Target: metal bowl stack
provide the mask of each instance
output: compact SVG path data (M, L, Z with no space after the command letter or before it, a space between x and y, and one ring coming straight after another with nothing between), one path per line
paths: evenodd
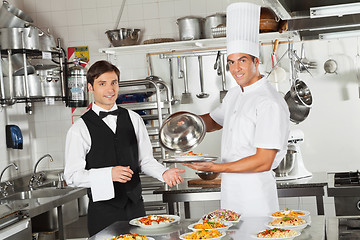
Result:
M118 29L105 31L110 42L114 47L127 46L132 45L136 45L140 43L140 29L124 28L122 28Z
M160 129L159 137L161 145L165 148L171 151L180 152L186 152L194 148L199 144L200 144L204 137L206 132L205 124L201 117L195 114L188 112L178 112L169 116L163 123Z

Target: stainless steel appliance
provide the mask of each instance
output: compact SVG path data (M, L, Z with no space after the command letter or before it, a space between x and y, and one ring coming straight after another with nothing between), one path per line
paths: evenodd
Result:
M288 148L294 151L295 158L294 163L292 170L288 173L284 175L275 178L279 181L286 180L290 180L309 177L313 174L307 170L304 164L301 152L300 145L304 140L304 134L300 129L296 129L290 131L288 142L292 149ZM274 171L277 172L276 168Z
M11 204L2 204L0 207L1 216L0 217L0 239L12 240L23 239L31 239L32 237L31 222L30 218L26 218L22 212L17 210L12 210L15 206Z
M351 216L360 215L360 175L359 171L354 172L351 171L347 172L343 172L329 173L328 176L329 183L328 184L328 197L334 197L335 207L335 211L337 216Z

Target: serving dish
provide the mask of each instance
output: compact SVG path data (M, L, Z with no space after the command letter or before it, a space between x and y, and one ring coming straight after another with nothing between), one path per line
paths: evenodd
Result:
M206 230L217 230L221 232L221 231L225 231L229 229L233 224L230 222L223 222L224 225L226 225L226 227L216 228L203 228ZM193 231L197 231L202 229L200 229L194 228L195 225L199 224L203 224L203 223L200 219L200 221L189 225L188 228Z
M224 232L220 232L221 234L221 236L213 238L205 238L207 239L214 240L218 240L225 236L227 234ZM185 235L192 234L191 232L187 232L189 233L185 233L181 235L180 234L180 239L183 240L192 240L194 239L184 238Z
M122 234L124 235L116 236L115 236L109 239L104 239L107 240L120 240L119 236L120 237L123 237L127 235L128 234ZM144 235L141 237L146 236L146 238L148 239L146 240L156 240L154 238L150 237L148 237L148 236ZM120 238L123 239L125 238ZM126 239L128 239L127 237ZM133 239L135 239L134 237Z
M257 234L252 235L253 238L258 239L269 239L284 240L290 240L295 238L299 236L300 236L301 233L297 231L294 231L297 233L294 235L289 237L273 238L262 238L257 236Z
M210 156L203 155L205 156L189 156L177 157L173 156L172 158L164 159L163 162L166 163L182 163L199 162L216 161L218 157Z
M305 214L303 215L295 215L302 218L308 217L310 214L310 212L305 210L296 210L290 209L287 211L296 212L302 212ZM285 216L296 216L294 215L284 214L284 216L273 216L274 213L272 213L271 212L270 217L275 218L281 218ZM284 210L279 211L275 212L275 213L280 212L284 212Z
M147 216L137 218L130 220L129 224L131 225L140 227L145 229L156 229L165 227L170 226L170 225L179 221L180 221L180 217L175 215L151 215ZM146 225L139 222L139 220L144 218L149 217L149 216L153 216L154 218L158 216L161 217L166 217L174 219L172 220L174 221L163 223L151 225Z
M268 223L264 225L268 227L269 228L275 228L288 229L293 230L299 232L300 232L309 225L311 224L311 222L307 222L304 224L302 224L294 226L276 226L272 225L269 223Z
M206 220L213 221L223 221L230 222L234 224L239 222L241 218L241 214L239 214L233 211L224 209L217 209L203 216L202 216L200 221ZM229 219L234 219L237 218L236 220L231 220ZM226 215L225 217L223 216ZM238 214L238 218L237 216Z

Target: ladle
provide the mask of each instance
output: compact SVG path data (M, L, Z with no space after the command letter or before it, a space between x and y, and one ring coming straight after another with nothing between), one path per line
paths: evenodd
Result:
M199 68L200 83L200 87L201 93L196 95L198 98L205 98L209 97L209 94L204 92L203 79L202 62L202 57L200 56L198 56Z
M123 12L126 0L123 0L116 20L115 25L113 29L118 29L118 26Z

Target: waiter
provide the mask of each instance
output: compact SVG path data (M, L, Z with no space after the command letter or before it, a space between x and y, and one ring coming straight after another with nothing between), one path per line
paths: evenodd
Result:
M227 60L231 74L238 85L229 90L221 105L210 113L201 116L205 122L207 132L223 129L221 154L222 162L218 163L207 162L203 163L191 163L183 164L196 170L217 172L221 172L221 207L238 212L244 216L264 216L279 209L275 176L272 169L276 168L286 153L289 130L289 112L288 107L284 100L259 72L259 43L258 39L260 12L260 6L243 2L229 5L227 9Z
M88 188L89 203L88 214L88 229L90 237L116 221L133 219L145 215L144 204L141 194L140 171L165 182L171 187L182 182L182 178L178 173L185 171L181 169L167 169L153 158L151 143L142 118L135 112L116 106L119 88L119 77L120 73L117 67L106 61L98 61L91 66L87 74L88 89L93 94L94 102L92 108L79 119L74 124L69 130L66 138L65 155L65 166L64 175L68 186Z

